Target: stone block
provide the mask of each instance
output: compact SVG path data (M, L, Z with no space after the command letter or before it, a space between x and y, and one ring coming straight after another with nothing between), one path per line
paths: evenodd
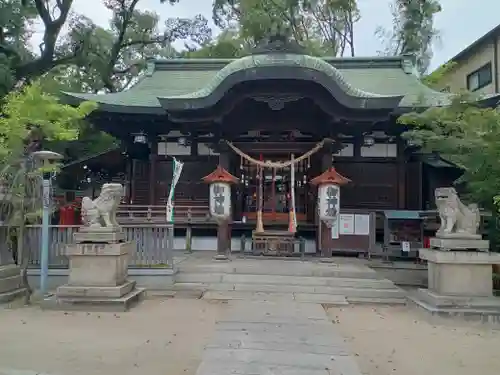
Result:
M129 242L127 243L105 244L79 244L68 246L67 253L70 259L70 269L68 285L75 286L87 286L106 287L117 286L125 283L128 273L128 254L134 245Z
M21 295L26 291L22 286L22 278L20 274L20 270L18 266L14 264L10 264L1 266L0 267L0 303L9 302Z
M0 279L7 278L20 275L20 269L17 265L13 264L8 264L10 265L0 265Z
M135 285L135 281L126 281L125 283L117 286L110 286L106 287L102 286L80 286L64 285L57 288L56 295L59 298L76 298L80 297L103 298L119 298L129 293L134 289Z
M489 240L483 240L480 238L455 238L435 237L430 239L430 248L437 249L445 251L462 250L474 250L484 252L489 252Z
M22 279L21 275L14 275L16 276L12 276L5 278L0 279L0 293L4 293L7 292L21 288L22 284Z

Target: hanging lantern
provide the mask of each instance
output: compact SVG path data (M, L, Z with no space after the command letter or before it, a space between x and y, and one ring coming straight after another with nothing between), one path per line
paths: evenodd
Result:
M210 211L211 216L217 221L223 221L228 219L231 214L231 185L239 182L238 178L232 175L226 170L219 165L213 172L203 178L203 182L209 183L210 195L209 199Z
M349 179L341 175L333 167L311 180L311 184L318 187L318 200L317 205L319 218L330 228L331 228L339 216L340 206L340 187L350 182Z

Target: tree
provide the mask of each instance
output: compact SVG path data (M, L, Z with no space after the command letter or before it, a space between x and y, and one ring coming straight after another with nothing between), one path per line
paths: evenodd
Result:
M500 191L500 165L498 161L500 157L500 112L495 108L485 108L478 104L477 99L469 94L461 94L454 97L450 105L431 108L419 113L413 112L400 117L399 121L410 129L403 134L405 138L422 147L424 151L437 152L444 158L454 163L463 169L463 174L459 181L464 182L470 198L474 201L480 203L484 208L493 209L493 199Z
M230 27L238 27L241 37L247 43L255 45L265 38L273 28L288 29L294 39L315 54L342 56L347 46L354 56L354 36L353 25L360 18L355 0L215 0L214 4L213 15L216 25L224 29Z
M10 93L6 98L0 112L0 184L3 193L0 200L0 216L3 223L7 224L9 233L14 229L18 230L14 237L13 254L17 254L16 259L20 259L24 285L27 291L26 302L29 302L31 291L27 278L27 269L29 261L29 252L24 247L24 227L27 222L32 222L38 219L40 212L41 193L40 172L30 154L41 147L45 141L74 139L78 134L78 123L97 107L94 103L86 102L77 107L61 104L56 97L43 92L41 87L37 82L25 87L21 90Z
M181 57L192 58L235 58L240 57L251 48L239 35L238 31L234 30L225 30L213 41L201 46L200 48L192 49L188 49L180 53Z
M434 16L442 10L439 0L394 0L391 9L393 17L393 26L391 32L381 28L377 31L380 38L384 40L387 45L384 53L391 55L414 54L417 58L417 68L419 73L423 74L427 71L432 55L432 43L438 35L438 31L434 27Z
M145 65L145 58L149 55L161 55L164 50L172 52L171 43L180 39L189 39L196 43L205 43L211 32L207 25L207 21L200 15L193 19L173 18L167 20L164 27L159 27L159 17L154 13L137 10L139 0L103 0L106 7L112 11L113 15L109 30L98 27L90 20L80 15L71 13L73 0L59 0L53 3L45 0L0 0L0 90L3 85L3 96L14 86L40 77L60 67L57 77L64 81L82 82L83 90L94 92L101 90L111 92L118 91L134 81ZM29 50L27 41L30 35L29 26L39 16L43 25L43 41L35 53ZM71 30L67 36L61 33L65 25ZM168 3L178 2L173 0Z

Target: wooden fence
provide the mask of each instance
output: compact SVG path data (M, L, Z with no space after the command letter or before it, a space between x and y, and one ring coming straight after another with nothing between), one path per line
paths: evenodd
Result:
M129 262L129 267L170 267L173 263L173 243L174 237L173 226L168 224L161 224L149 225L123 225L122 228L125 233L127 241L132 241L136 244L135 251L130 255ZM59 267L64 268L68 266L68 259L64 254L65 245L73 243L73 234L79 230L79 226L64 226L54 225L49 227L49 267ZM24 237L24 248L29 250L30 265L34 267L40 267L41 236L42 230L41 224L40 225L27 226ZM12 258L12 241L9 241L8 227L0 227L0 260L6 265Z
M164 205L119 205L117 212L117 219L120 224L147 223L168 223L168 218L167 207ZM174 221L179 224L204 223L208 223L213 222L210 216L208 206L186 205L174 205Z

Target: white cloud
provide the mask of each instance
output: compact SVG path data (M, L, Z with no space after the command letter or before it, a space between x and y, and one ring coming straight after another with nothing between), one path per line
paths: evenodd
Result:
M500 0L480 0L475 1L465 0L441 0L443 10L436 18L436 28L440 30L441 40L434 47L434 58L432 62L432 69L446 61L497 25L500 12ZM370 56L375 55L384 47L374 33L379 26L391 29L391 16L389 8L390 0L358 0L361 15L361 19L355 27L355 47L357 56ZM163 19L170 17L189 17L199 14L204 14L211 22L212 8L212 0L182 0L176 5L160 4L160 0L140 0L140 8L158 12ZM101 26L106 26L109 21L110 13L103 5L101 0L74 0L74 11L85 15ZM40 41L40 34L36 34L33 39L33 43L36 47ZM481 2L481 6L477 6L479 1Z

